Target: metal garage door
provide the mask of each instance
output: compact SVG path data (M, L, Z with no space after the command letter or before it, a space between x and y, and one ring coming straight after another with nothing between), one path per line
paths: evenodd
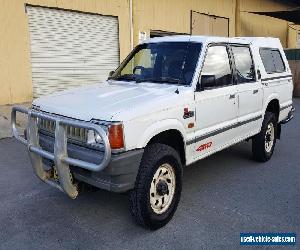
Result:
M217 36L228 37L229 35L229 19L227 18L214 16L200 13L193 11L192 10L191 23L191 34L194 35L208 35Z
M30 38L33 88L33 96L37 97L50 94L59 91L83 85L98 83L103 80L107 79L109 71L114 70L119 64L119 46L118 23L117 17L107 16L55 9L39 7L27 6L26 8L29 19Z

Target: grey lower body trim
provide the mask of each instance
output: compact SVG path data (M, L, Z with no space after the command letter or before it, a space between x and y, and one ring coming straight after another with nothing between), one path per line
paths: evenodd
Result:
M138 149L116 154L112 154L111 159L107 167L101 171L92 171L70 165L70 169L76 180L82 181L99 188L114 192L125 192L134 188L136 178L139 168L144 149ZM77 159L88 160L96 164L102 161L104 152L98 150L94 150L81 146L73 144L68 144L68 155ZM54 141L53 137L42 134L39 134L41 147L51 152L53 149L53 145ZM44 164L48 166L52 166L54 165L53 161L43 159Z
M208 138L224 132L228 130L233 129L251 122L258 120L262 118L262 115L260 115L255 117L254 117L245 121L239 122L236 123L229 126L224 127L208 133L201 136L195 138L187 142L186 144L189 145L193 144L197 142Z
M97 172L93 172L85 170L80 168L72 167L71 169L76 179L85 182L98 188L114 192L120 193L128 191L133 189L134 187L144 149L135 150L126 152L116 155L112 155L111 161L107 168L103 171Z

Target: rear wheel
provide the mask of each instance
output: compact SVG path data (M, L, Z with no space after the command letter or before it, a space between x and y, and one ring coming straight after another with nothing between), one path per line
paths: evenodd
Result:
M148 146L145 150L141 163L134 190L131 193L131 213L136 222L140 225L153 230L157 229L167 224L173 216L175 212L180 199L182 180L182 168L179 155L176 150L169 146L162 144L156 143Z
M253 158L258 161L260 162L264 162L268 161L271 157L273 153L276 142L277 126L277 121L276 117L274 113L268 112L266 112L260 133L254 136L252 140L252 148Z

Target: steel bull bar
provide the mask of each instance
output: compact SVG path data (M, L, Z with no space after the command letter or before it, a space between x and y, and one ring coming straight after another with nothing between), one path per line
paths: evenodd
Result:
M101 171L109 164L111 156L111 149L107 134L105 132L100 126L89 122L75 120L50 114L32 109L27 109L19 106L15 106L12 108L11 119L13 136L19 141L27 146L33 169L38 178L52 186L53 186L66 193L70 198L75 199L78 194L78 189L76 185L74 185L72 176L70 170L70 165L93 171ZM100 135L103 141L104 149L104 156L102 161L99 165L90 162L68 157L67 148L67 135L66 126L73 126L78 128L82 128L94 131L96 134ZM55 132L54 153L43 150L39 145L38 124L38 118L50 120L55 122ZM28 116L26 139L20 136L17 129L16 117L18 112L25 114ZM48 172L44 170L42 159L45 158L53 160L57 171L59 181L58 182L53 179Z

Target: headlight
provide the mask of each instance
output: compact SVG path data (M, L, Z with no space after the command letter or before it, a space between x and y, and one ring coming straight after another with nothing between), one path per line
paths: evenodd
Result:
M108 136L108 141L109 139L111 149L116 150L124 149L125 145L124 143L124 139L123 124L121 123L109 123L101 121L96 120L92 120L92 122L101 126L104 130ZM89 131L88 134L88 144L100 144L102 143L102 139L100 135L99 135L93 131Z
M102 139L100 135L96 134L93 130L89 130L87 136L87 144L93 145L96 144L100 144L102 143Z
M102 139L100 135L95 133L95 142L98 143L102 143L103 140Z
M87 144L91 145L102 144L102 140L103 141L100 135L96 133L96 132L92 130L88 130L87 135ZM108 124L104 125L105 124L100 124L100 121L98 121L92 120L92 122L98 125L100 125L100 127L104 130L107 135L108 132Z

